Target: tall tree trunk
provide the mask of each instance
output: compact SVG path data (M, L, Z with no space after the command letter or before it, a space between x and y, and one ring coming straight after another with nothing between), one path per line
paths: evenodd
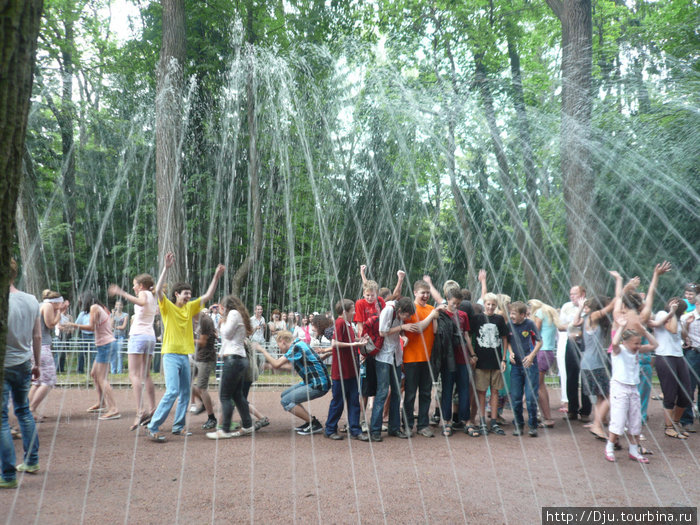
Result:
M156 111L156 182L159 266L162 266L166 252L173 251L175 255L175 264L169 273L168 290L172 289L172 284L186 278L186 258L184 209L181 187L181 166L180 155L182 138L184 67L186 56L185 23L185 0L163 0L163 28L162 44L157 72Z
M512 32L512 27L507 27L506 32L512 79L514 104L517 117L517 126L525 174L526 213L529 233L531 241L527 247L527 257L534 265L537 278L534 283L535 289L530 291L530 297L537 298L551 304L553 300L550 279L551 266L544 253L541 219L538 212L538 201L537 172L533 158L529 119L526 108L523 90L519 55Z
M572 284L584 284L589 290L595 289L603 271L603 264L597 256L596 225L593 209L595 179L592 167L590 150L592 98L591 88L592 68L592 21L591 0L546 0L549 6L560 20L562 27L562 94L561 163L564 199L567 212L567 232L569 252L570 276Z
M499 182L502 188L506 207L515 236L515 240L524 272L527 289L529 296L533 297L538 288L538 278L530 255L532 251L530 247L532 241L528 236L518 210L518 205L515 199L515 191L517 187L513 182L509 165L497 125L492 94L488 82L486 68L483 62L483 54L477 52L474 56L475 64L475 79L480 91L492 143L496 157L498 168Z
M232 278L231 287L231 293L238 296L243 282L248 276L258 258L262 245L262 223L259 187L259 161L257 149L257 129L255 75L255 66L254 53L252 47L255 43L257 38L254 23L255 19L253 2L249 0L247 4L247 35L249 62L246 85L248 137L248 173L250 193L249 208L253 216L253 237L252 242L248 242L248 254ZM257 283L253 293L254 301L258 301Z
M37 40L44 0L5 0L0 11L0 102L0 262L0 343L0 394L3 387L4 367L7 331L9 276L9 262L13 252L16 205L22 177L22 167L28 111L32 87L32 76Z
M48 277L45 265L45 256L36 213L36 206L35 193L36 179L31 156L25 145L23 159L23 178L20 186L19 197L16 213L17 229L21 258L23 263L22 267L23 285L24 290L36 296L40 296L42 291L48 285Z

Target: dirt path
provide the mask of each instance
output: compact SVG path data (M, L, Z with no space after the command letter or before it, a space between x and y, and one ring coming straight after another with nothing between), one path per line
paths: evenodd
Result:
M187 438L171 436L166 444L148 442L143 431L129 432L135 405L130 390L115 391L123 419L103 422L84 410L95 401L95 392L82 389L57 389L50 394L46 409L47 420L40 425L40 474L20 476L20 488L0 492L0 516L7 516L7 523L129 523L140 524L233 522L282 523L513 523L540 523L541 506L580 505L689 505L700 501L700 435L693 435L685 442L664 437L660 402L652 401L646 446L655 451L647 468L628 460L626 451L617 452L618 462L610 465L603 457L604 443L593 438L581 423L558 420L554 429L540 432L540 438L513 438L511 425L506 426L507 435L472 438L460 432L449 438L386 439L381 443L333 442L320 436L298 436L290 430L299 422L281 409L278 392L251 392L251 400L273 423L255 436L219 442L208 440L200 427L206 415L188 418L194 434ZM313 410L324 422L330 395L313 402ZM169 433L171 419L161 429ZM22 442L14 441L19 454Z

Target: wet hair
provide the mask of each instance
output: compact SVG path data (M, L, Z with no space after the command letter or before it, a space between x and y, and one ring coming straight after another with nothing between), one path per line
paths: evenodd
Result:
M173 302L174 301L176 301L176 294L181 294L183 291L187 290L192 291L191 285L189 283L183 282L178 282L174 287L172 293Z
M316 315L311 322L311 325L316 328L316 332L319 338L323 335L327 328L334 324L333 320L321 315Z
M678 297L673 297L669 299L665 306L665 311L670 311L670 306L672 302L676 301L678 302L678 306L676 310L675 315L678 319L686 312L687 308L687 304L682 298Z
M641 334L635 330L631 329L627 329L622 333L621 338L624 342L634 337L641 337Z
M447 280L443 285L443 293L446 297L448 295L448 291L454 288L460 288L459 284L456 281L452 280Z
M98 300L96 295L91 291L86 291L81 295L79 299L79 303L81 311L85 312L89 312L91 307L96 304L104 308L105 308L103 304Z
M373 280L367 280L367 281L363 283L363 293L367 291L371 291L373 290L376 292L379 288L379 287L377 282Z
M463 300L463 296L460 288L456 287L451 287L446 290L445 295L445 299L449 300L450 299L457 299L461 302Z
M232 310L237 310L241 316L245 327L246 335L252 335L253 331L248 310L240 299L232 294L227 296L223 299L222 304L227 313Z
M463 300L471 301L472 297L471 291L465 288L462 288L461 291L463 298Z
M286 330L282 330L282 331L277 332L276 338L277 342L285 341L286 342L290 342L290 343L294 340L293 335L292 333Z
M420 290L430 290L430 288L429 284L425 281L421 279L414 282L413 291L416 292Z
M55 299L61 297L61 295L59 292L53 291L49 289L46 289L42 291L42 300L49 299Z
M354 309L354 302L349 299L342 299L337 302L335 306L336 314L339 316L346 312L348 312Z
M153 278L150 274L142 273L134 277L134 280L144 288L144 289L152 291L155 285Z
M391 290L389 288L385 287L381 287L378 292L378 296L381 297L386 300L389 296L391 294Z
M522 315L525 315L527 312L527 305L521 301L517 301L510 304L509 308Z
M628 291L623 294L621 299L623 303L627 308L632 310L641 311L644 303L641 294L635 291Z
M587 299L584 304L584 305L590 309L592 313L601 310L606 307L609 303L611 299L605 296L598 296ZM611 326L611 320L609 316L605 315L599 320L599 324L601 328L603 334L607 337L609 337Z
M404 313L411 315L415 314L415 304L411 299L407 297L403 297L398 300L396 304L396 308L397 312Z
M18 267L17 263L14 258L10 258L9 271L9 281L12 282L15 280L18 274Z

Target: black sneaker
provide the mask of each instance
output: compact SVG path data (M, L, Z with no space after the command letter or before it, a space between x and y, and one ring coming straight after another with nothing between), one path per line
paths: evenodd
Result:
M308 435L309 433L310 423L306 423L304 424L294 428L297 434L304 435Z
M200 427L204 430L212 430L216 428L217 426L217 419L215 418L210 418Z
M311 423L307 425L305 429L298 432L301 435L306 435L315 434L323 432L323 427L317 419L313 416Z
M515 436L522 436L523 432L519 427L516 427L513 432L512 435Z
M294 428L294 431L297 432L301 431L307 428L309 424L310 423L304 423Z
M537 428L532 428L528 431L528 435L533 438L538 436L538 433Z

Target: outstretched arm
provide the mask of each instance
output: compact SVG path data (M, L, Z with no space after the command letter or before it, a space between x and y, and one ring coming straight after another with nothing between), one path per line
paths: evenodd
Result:
M173 266L175 259L174 252L168 252L165 257L165 263L158 280L155 289L155 294L158 301L162 300L164 295L163 290L166 280L166 276L169 269Z
M109 296L113 296L117 295L128 301L133 304L143 307L147 304L146 295L144 291L139 292L139 296L134 296L123 290L122 288L115 284L111 284L108 289Z
M200 297L200 300L202 305L213 298L215 292L217 287L218 281L225 271L225 265L219 264L216 269L214 275L210 284L205 294Z
M363 285L367 282L366 271L367 266L365 265L361 265L360 268L360 273Z
M444 300L439 291L435 288L429 275L423 275L423 280L430 285L430 292L432 297L436 304L442 304Z
M486 280L487 276L487 273L485 269L480 269L478 275L478 279L481 285L481 293L480 298L483 302L484 296L488 293Z
M647 322L651 315L655 290L658 283L658 279L661 274L667 273L671 268L671 264L667 261L656 265L654 271L650 285L647 294L644 307L640 313L640 322L643 324Z
M394 298L398 298L401 294L404 279L405 279L406 274L403 270L399 270L398 272L397 270L397 279L398 277L397 283L393 291L392 295Z

